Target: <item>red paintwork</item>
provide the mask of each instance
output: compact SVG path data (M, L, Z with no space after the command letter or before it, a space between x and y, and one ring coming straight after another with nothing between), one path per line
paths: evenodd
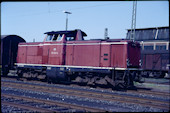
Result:
M137 67L139 65L139 61L141 58L140 57L141 51L139 50L140 48L140 44L136 42L134 46L134 43L130 42L128 46L128 57L130 61L130 64L132 64L132 66Z
M66 65L83 66L90 66L99 67L100 61L100 45L93 45L94 43L98 43L101 41L75 41L73 42L68 42L66 48ZM87 43L91 45L85 45L83 44L88 44ZM76 45L76 44L80 44L78 45ZM74 44L75 44L74 46L73 44Z
M112 49L111 58L112 56L111 65L112 67L116 67L127 68L126 62L127 56L127 45L112 45Z
M64 37L61 41L50 42L32 43L21 43L19 44L18 55L17 59L18 63L35 64L40 64L59 65L63 65L80 66L84 66L105 67L112 67L127 68L126 59L129 58L133 68L134 65L134 67L139 66L140 54L140 48L136 46L132 48L132 45L130 41L122 40L112 40L108 42L106 41L95 40L83 41L77 36L81 36L80 31L76 36L76 41L66 41ZM110 44L108 43L113 43L115 42L120 42L124 43L126 42L129 44Z

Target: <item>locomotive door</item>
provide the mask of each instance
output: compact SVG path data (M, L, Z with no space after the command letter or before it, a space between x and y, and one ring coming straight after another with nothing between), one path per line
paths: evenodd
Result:
M73 55L74 51L73 53L74 49L74 45L70 45L66 47L66 56L65 54L66 58L65 64L68 65L73 65Z
M65 65L65 44L55 43L54 42L54 46L52 43L49 47L49 51L48 52L49 56L47 60L48 60L48 64L53 65Z
M102 67L110 67L111 66L110 57L111 53L110 55L111 47L111 45L101 45L101 55L100 62L101 60L100 65Z
M48 64L49 54L49 46L48 45L44 45L43 47L42 60L42 64Z

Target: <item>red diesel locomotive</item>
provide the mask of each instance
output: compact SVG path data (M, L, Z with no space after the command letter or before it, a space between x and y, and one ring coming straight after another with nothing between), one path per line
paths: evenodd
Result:
M84 40L84 36L88 36L82 31L77 29L70 31L59 31L45 32L46 36L43 42L25 43L21 43L18 45L17 68L17 72L19 77L29 77L34 78L45 79L49 81L58 81L56 82L65 81L76 82L89 84L110 85L114 86L118 85L129 86L133 86L133 81L140 81L140 44L136 42L133 42L129 40L118 40L110 39L104 40L100 39L92 40Z

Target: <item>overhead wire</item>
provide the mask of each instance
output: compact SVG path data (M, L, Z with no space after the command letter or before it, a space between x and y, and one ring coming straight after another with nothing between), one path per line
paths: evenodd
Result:
M59 10L53 11L50 10L50 4L48 1L48 10L44 12L37 12L30 14L20 14L22 15L18 14L20 15L14 14L16 15L10 15L13 16L33 16L46 14L50 13L48 14L55 13L59 13L63 11L63 10ZM99 7L113 5L121 4L119 3L111 3L107 4L103 4L91 6L79 7L75 8L65 9L64 10L77 10L89 8Z

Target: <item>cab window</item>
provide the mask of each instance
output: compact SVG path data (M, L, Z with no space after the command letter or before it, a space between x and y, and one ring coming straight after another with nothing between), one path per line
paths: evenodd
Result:
M75 37L66 37L66 40L69 41L74 41L75 39Z
M64 33L63 35L61 34L59 34L57 38L57 41L63 40L61 39L64 37Z
M53 41L61 41L63 36L65 35L59 34L58 34L54 36Z
M46 41L51 41L53 37L53 35L47 35Z

